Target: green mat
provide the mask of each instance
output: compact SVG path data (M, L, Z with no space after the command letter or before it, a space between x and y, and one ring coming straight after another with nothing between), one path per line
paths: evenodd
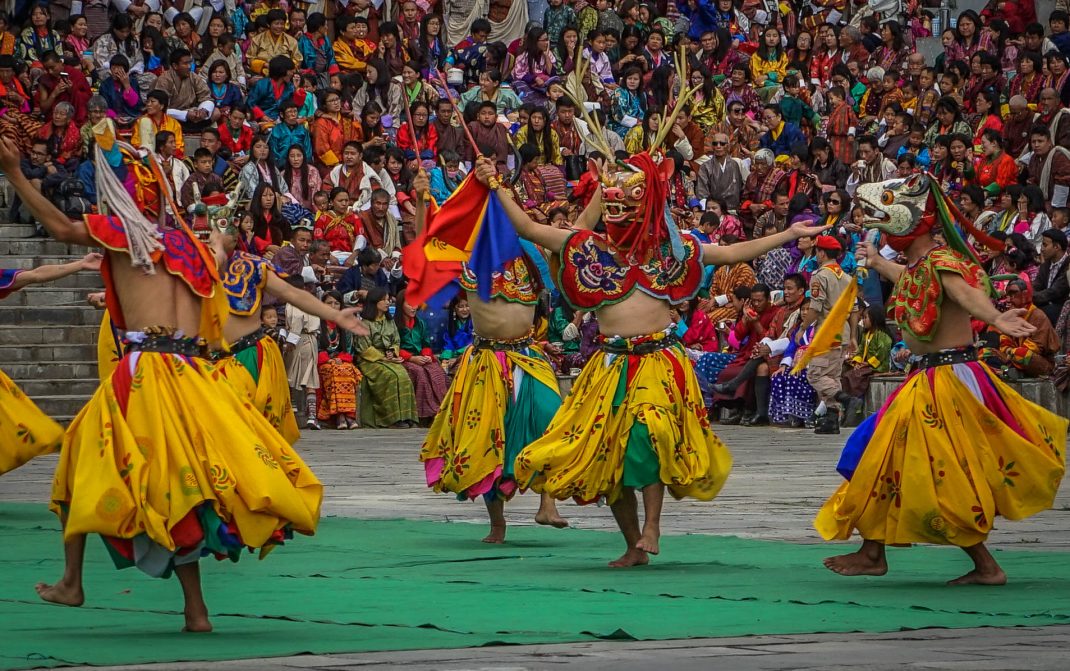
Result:
M98 539L91 541L86 566L87 606L77 610L38 603L32 585L59 577L62 567L58 524L40 505L0 505L0 669L71 664L130 664L154 661L213 660L303 654L587 641L597 639L659 639L818 632L883 631L929 627L1035 626L1070 622L1070 554L1020 551L997 553L1012 581L1006 588L947 588L941 581L964 573L969 567L965 554L951 547L890 550L892 574L883 578L843 578L825 571L819 560L844 546L799 545L715 536L664 537L661 554L648 568L621 571L604 567L624 549L616 533L520 527L510 529L508 546L480 544L484 527L467 524L325 518L316 538L299 538L261 562L248 555L238 566L203 560L206 591L216 633L205 636L181 635L181 600L177 581L152 580L135 570L115 571Z

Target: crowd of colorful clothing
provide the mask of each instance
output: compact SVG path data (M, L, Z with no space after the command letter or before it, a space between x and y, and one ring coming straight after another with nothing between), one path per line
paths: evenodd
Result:
M820 404L848 407L864 396L870 377L900 370L910 355L879 313L889 288L867 278L860 295L874 317L845 337L835 389L821 393L805 375L786 372L813 330L814 276L856 277L854 254L860 239L864 204L853 201L859 185L926 171L936 177L961 212L1007 247L981 253L1006 305L1023 306L1038 332L1020 340L978 331L987 359L1008 376L1052 376L1064 391L1070 383L1065 357L1070 339L1066 243L1070 186L1070 22L1065 6L1038 18L1033 1L963 12L935 35L936 9L912 0L888 17L843 0L781 3L775 12L752 0L671 1L499 0L487 8L467 0L320 1L240 0L231 8L195 2L163 12L136 1L123 10L86 4L76 14L60 5L19 4L14 15L0 15L0 130L24 149L23 172L73 218L95 210L92 125L111 118L122 138L158 159L170 198L159 206L197 218L205 199L222 192L239 198L243 251L269 259L290 281L341 307L357 306L375 327L371 336L355 339L291 306L266 305L264 319L279 331L291 383L310 427L402 426L429 421L443 400L453 362L473 337L465 299L437 309L405 304L401 252L416 237L413 175L425 170L436 202L448 200L479 153L492 158L510 175L511 189L536 220L550 226L571 227L589 190L587 158L619 159L650 148L663 122L673 124L656 157L676 163L665 206L680 228L722 246L776 232L801 219L827 223L839 244L820 265L814 240L804 239L747 263L707 270L700 298L677 307L677 331L699 373L706 402L728 421L806 425ZM572 309L550 285L542 294L535 332L560 376L573 375L596 352L594 315ZM594 122L617 156L600 156L588 139ZM672 120L664 117L687 87L691 99ZM12 217L33 224L32 215L16 200ZM940 48L925 50L921 41L940 39Z

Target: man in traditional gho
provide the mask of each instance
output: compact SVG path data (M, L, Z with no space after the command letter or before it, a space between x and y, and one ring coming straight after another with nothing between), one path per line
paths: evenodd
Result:
M884 575L888 569L885 546L926 542L960 546L974 563L973 569L949 584L1004 585L1006 575L984 544L997 515L1018 521L1051 507L1064 473L1068 420L1023 399L977 358L970 318L982 320L1007 336L1021 337L1034 331L1019 308L1000 313L991 300L992 286L972 249L961 239L957 225L991 249L1000 244L973 227L941 193L939 185L929 175L915 175L906 179L861 185L855 197L866 213L866 226L882 231L891 247L906 255L907 265L899 265L880 256L873 244L863 243L862 253L871 268L895 284L888 308L912 354L913 371L875 414L861 424L849 437L837 470L848 479L819 511L814 525L826 540L847 540L856 529L864 541L857 552L828 558L824 564L841 575ZM829 321L826 328L841 328Z
M0 370L0 475L15 469L35 457L55 451L61 446L64 429L39 409L4 373ZM0 269L0 300L28 286L54 281L81 271L98 271L102 258L99 254L89 254L80 260L64 264L46 265L30 270L16 270Z
M71 221L30 184L20 171L18 149L7 139L0 141L0 167L32 213L58 241L106 249L101 269L109 312L117 327L124 331L124 357L68 428L53 483L52 506L64 525L65 572L57 583L36 585L41 599L54 603L79 607L84 601L82 570L87 533L103 535L117 567L137 566L154 577L177 574L184 596L185 631L211 631L197 560L208 553L237 560L249 547L265 551L291 537L293 532L315 533L323 486L273 427L219 376L204 355L206 343L220 343L228 305L217 271L225 257L217 238L211 252L179 218L175 229L151 223L110 169L97 170L98 200L110 215L87 215L85 221ZM150 156L144 164L134 148L105 133L96 135L96 165L126 163L130 169L147 172L160 185L159 164Z
M487 543L503 543L506 535L505 504L518 490L513 464L521 449L542 435L561 403L557 378L541 346L535 342L533 324L540 291L538 275L526 255L511 260L495 274L488 300L481 298L476 276L466 265L459 280L468 303L473 324L473 342L460 357L453 370L454 376L442 407L433 422L421 450L428 486L439 492L449 491L462 500L484 499L490 519L490 533L482 540ZM569 524L559 515L554 498L544 493L535 519L538 524L563 528ZM424 229L426 211L422 196L430 191L427 177L421 170L412 183L418 196L416 217L417 235ZM470 180L459 187L469 193L475 190L485 200L486 186Z
M601 352L591 358L544 435L522 451L515 463L518 484L561 499L572 497L582 504L607 499L627 544L626 552L609 566L628 567L649 563L649 555L659 553L660 515L666 486L674 497L714 498L727 479L732 456L710 428L697 379L670 317L670 305L692 299L700 289L704 264L725 265L752 258L799 237L815 234L823 229L795 225L789 231L728 247L700 244L694 236L681 234L665 213L666 191L673 168L671 160L657 164L646 150L601 170L591 164L601 191L580 217L595 218L599 208L608 233L604 235L588 230L564 230L536 224L513 199L502 196L501 201L519 235L555 253L559 261L558 288L574 309L594 312L599 323ZM480 159L476 175L486 184L496 179L493 163ZM642 490L646 518L640 530L635 490Z

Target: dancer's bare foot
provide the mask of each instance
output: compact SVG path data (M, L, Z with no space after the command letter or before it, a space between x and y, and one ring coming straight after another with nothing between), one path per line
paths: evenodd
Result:
M852 553L826 558L822 563L830 570L843 576L884 576L887 572L887 563L883 555L874 557L861 550Z
M645 565L649 563L649 557L646 551L636 548L632 548L625 552L621 557L616 560L609 562L609 567L616 568L624 568Z
M49 585L43 582L36 585L35 589L41 599L47 602L74 607L78 607L84 604L84 594L81 585L77 584L68 584L61 580L53 585Z
M490 532L482 541L483 543L494 544L502 544L505 542L506 530L506 525L493 525L492 523Z
M569 523L558 513L556 500L550 495L544 492L540 494L540 505L535 517L536 523L540 525L549 526L560 529L569 527Z
M181 631L191 633L210 633L213 629L209 620L207 610L201 610L199 609L195 611L186 610L184 614L185 618L185 625Z
M1001 586L1006 584L1007 580L1005 573L1002 569L997 566L993 569L989 569L983 570L975 569L956 579L948 581L947 585L978 585Z
M636 544L636 549L656 556L660 552L659 541L660 535L658 531L650 530L644 530L640 539Z
M559 513L555 510L548 512L541 510L535 515L535 520L538 525L551 526L560 529L569 527L569 522L559 515Z
M540 511L540 512L536 514L535 520L537 524L545 526L551 526L560 529L569 527L569 522L561 516L555 510L551 513L545 513Z

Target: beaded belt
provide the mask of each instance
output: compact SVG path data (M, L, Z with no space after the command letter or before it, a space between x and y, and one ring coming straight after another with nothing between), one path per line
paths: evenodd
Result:
M607 337L602 335L597 336L597 343L604 352L612 354L626 354L645 355L668 348L678 343L679 338L673 325L663 330L655 333L627 338L616 336Z
M192 357L198 357L203 355L203 341L198 338L181 337L181 333L170 333L166 332L155 332L151 333L144 331L127 332L123 339L124 349L127 353L137 351L170 354L177 354Z
M912 369L921 369L953 364L974 362L978 359L978 353L976 348L972 345L964 347L943 350L923 355L911 356L909 360Z
M473 335L472 347L476 350L509 351L520 352L532 345L535 340L530 332L518 339L509 340L491 339L482 337L477 334Z
M262 326L255 331L231 343L229 351L225 352L221 351L213 352L212 355L213 360L220 360L235 355L244 350L256 346L264 334L264 330Z

